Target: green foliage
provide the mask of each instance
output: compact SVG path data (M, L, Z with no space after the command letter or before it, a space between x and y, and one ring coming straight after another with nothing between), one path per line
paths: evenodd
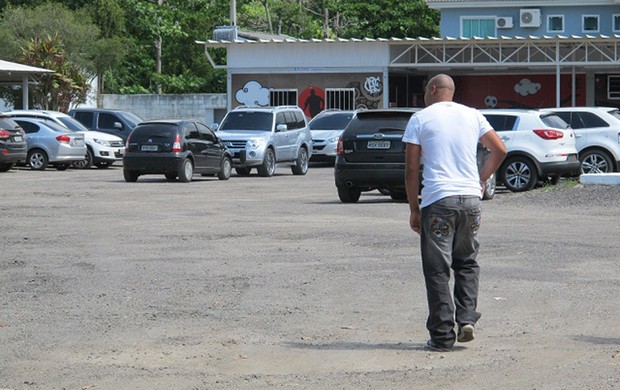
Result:
M71 103L81 103L85 101L89 87L90 87L78 66L71 62L58 35L48 37L32 39L24 50L24 54L18 59L22 63L52 70L54 74L45 74L39 77L39 86L32 91L33 106L38 108L56 110L67 112Z
M160 5L157 0L58 0L54 3L47 0L0 0L2 15L0 30L0 55L2 59L15 60L34 37L61 36L68 59L78 67L86 79L98 74L100 91L107 93L154 93L159 85L165 93L226 92L226 71L213 69L204 54L204 48L194 41L209 39L217 26L230 24L230 0L162 0ZM330 37L354 38L429 37L438 35L439 12L428 8L424 0L404 0L397 2L390 0L237 0L237 26L243 30L280 34L306 39ZM161 40L161 75L156 72L156 44ZM214 49L215 56L220 60L226 55Z

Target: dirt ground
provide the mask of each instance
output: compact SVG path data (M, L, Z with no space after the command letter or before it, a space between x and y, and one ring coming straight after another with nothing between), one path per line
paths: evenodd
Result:
M144 176L136 183L124 183L121 168L37 172L22 168L0 174L0 209L2 232L0 248L0 389L561 389L620 389L620 187L584 187L565 182L518 195L500 190L495 199L483 203L480 262L482 269L479 309L482 313L475 340L446 353L426 352L426 304L417 237L408 229L408 207L376 192L364 193L357 204L340 204L336 193L332 168L311 166L307 176L293 176L287 167L279 167L272 178L234 176L228 181L198 176L189 184L166 182L163 176Z

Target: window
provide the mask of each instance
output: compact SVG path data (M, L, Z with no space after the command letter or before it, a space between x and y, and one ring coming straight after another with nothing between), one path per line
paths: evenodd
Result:
M98 119L98 127L104 129L115 129L115 123L121 123L118 118L114 115L105 113L100 113ZM122 128L122 123L121 126Z
M194 123L188 123L186 126L186 134L185 139L199 139L200 135L196 126Z
M599 16L597 15L584 15L582 20L583 30L584 33L591 32L599 32Z
M617 76L608 76L608 99L620 99L620 75L615 75Z
M550 32L554 32L559 33L564 32L564 16L562 15L549 15L547 19L547 31Z
M87 127L92 127L93 123L93 113L91 112L75 112L74 117L76 120L80 122Z
M579 116L581 121L583 124L583 128L594 128L611 127L608 123L597 115L593 113L589 112L578 112L574 114Z
M293 105L297 105L298 94L296 89L270 89L270 105L272 106Z
M612 17L612 24L613 32L616 33L620 33L620 14L613 14Z
M215 141L216 137L212 130L205 125L201 123L195 123L201 136L201 138L210 141Z
M355 88L326 88L325 108L328 109L355 110Z
M496 37L495 18L470 18L464 17L461 21L462 28L461 29L461 36L466 38L477 37Z
M489 123L493 128L496 132L507 131L512 131L517 118L515 116L505 115L484 115Z

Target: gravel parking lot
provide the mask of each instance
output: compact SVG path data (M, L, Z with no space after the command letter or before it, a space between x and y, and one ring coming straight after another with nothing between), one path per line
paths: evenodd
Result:
M495 199L484 203L480 261L482 269L480 308L482 315L475 342L458 345L452 353L426 352L426 304L417 237L408 229L408 207L376 192L364 193L357 204L340 204L333 182L333 168L311 166L307 176L293 176L287 167L279 167L272 178L234 176L228 181L198 176L189 184L166 182L163 176L144 176L136 183L125 183L120 166L104 169L35 172L24 168L0 174L2 229L0 268L0 389L417 389L421 388L510 389L611 389L620 387L620 187L575 185L569 182L517 194L500 190Z

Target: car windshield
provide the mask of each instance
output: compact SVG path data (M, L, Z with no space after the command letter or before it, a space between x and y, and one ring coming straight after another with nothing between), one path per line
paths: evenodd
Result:
M129 126L133 128L134 127L138 124L144 121L143 120L143 119L138 116L137 115L130 112L118 112L118 115L125 119L126 122L128 122Z
M241 111L237 112L231 111L227 115L220 127L219 130L243 130L266 131L271 131L273 119L273 114L268 112Z
M351 120L353 113L341 113L337 114L332 114L319 117L313 119L309 124L310 130L340 130L345 128Z
M82 132L89 131L84 125L73 118L71 117L58 117L58 118L66 127L72 131L78 131Z
M568 123L555 114L550 114L546 115L541 115L541 118L544 123L548 126L553 128L566 129L570 127Z

